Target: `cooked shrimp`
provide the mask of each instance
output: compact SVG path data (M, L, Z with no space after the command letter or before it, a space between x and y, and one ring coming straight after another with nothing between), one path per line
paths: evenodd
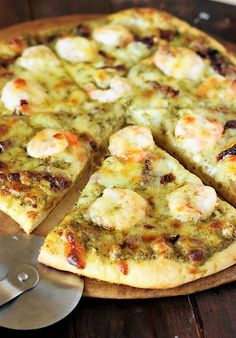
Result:
M216 100L224 100L224 103L228 101L232 103L232 100L235 100L236 96L236 82L235 80L223 79L215 77L211 77L205 81L199 86L197 91L196 94L201 97L206 97L210 98L213 103Z
M131 91L131 87L128 80L124 78L117 76L116 76L110 80L110 88L108 89L97 89L97 87L92 84L88 84L85 89L91 99L96 100L103 103L108 102L113 102L117 100L123 96Z
M84 142L82 142L78 139L77 135L71 132L59 129L47 128L37 133L29 142L27 145L27 152L29 156L36 158L40 158L57 155L57 154L61 153L69 147L75 150L77 159L83 160L87 156L90 151L89 145Z
M36 158L41 158L55 155L62 152L68 147L69 143L66 137L63 132L59 129L57 129L47 128L40 131L31 139L27 145L27 152L29 156Z
M187 114L180 119L177 123L175 129L175 135L176 139L180 142L189 150L193 152L197 152L202 150L205 148L212 147L220 141L224 128L222 124L216 121L211 121L203 117Z
M130 126L125 128L124 128L113 134L110 138L109 148L111 155L115 156L124 160L132 160L136 162L142 161L148 156L149 152L153 150L155 144L154 143L151 131L148 128L140 126Z
M118 25L104 25L106 26L99 27L94 29L93 33L93 37L96 41L105 45L106 46L107 45L110 47L124 47L128 44L133 41L133 37L129 30L122 26Z
M187 78L193 80L199 80L202 76L205 68L205 64L201 57L191 50L184 47L171 47L161 46L157 51L154 56L154 62L157 67L161 69L162 72L167 75L178 79Z
M196 185L187 184L172 192L168 198L169 202L169 208L173 217L174 217L183 222L196 222L208 218L212 213L216 205L217 201L217 196L215 190L211 187L200 184Z
M89 40L83 37L73 36L66 36L68 37L59 38L56 43L55 47L58 54L58 55L64 59L73 63L80 62L89 62L93 61L97 54L97 48L95 42Z
M126 189L107 188L103 191L103 195L96 200L89 208L89 213L92 221L101 226L107 229L111 229L124 230L134 226L138 223L144 219L147 214L148 210L148 205L145 199L141 196L132 190Z
M49 69L53 67L60 66L60 62L57 58L56 56L51 49L43 45L40 45L31 47L25 49L22 55L17 61L18 64L22 67L34 73L37 72L45 72L45 69Z
M27 81L21 78L16 78L6 83L2 91L1 99L6 108L12 110L19 109L24 114L29 114L39 106L46 102L47 98L47 94L45 90L39 83L32 81Z

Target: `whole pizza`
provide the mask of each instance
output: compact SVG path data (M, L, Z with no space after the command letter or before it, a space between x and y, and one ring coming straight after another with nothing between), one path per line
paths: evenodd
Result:
M32 232L76 183L83 173L92 165L93 171L75 206L71 205L72 210L56 228L47 235L39 256L40 262L55 268L104 281L142 288L172 288L215 273L235 264L236 255L236 59L220 43L184 22L164 12L147 8L126 10L100 19L38 28L21 36L0 42L0 210L11 216L28 235Z

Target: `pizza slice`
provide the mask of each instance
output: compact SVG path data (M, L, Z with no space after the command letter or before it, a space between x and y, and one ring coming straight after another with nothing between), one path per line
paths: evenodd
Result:
M1 114L10 114L14 113L18 114L29 115L38 112L59 112L63 111L69 113L78 113L80 105L86 97L86 94L80 90L72 78L67 73L62 64L53 51L45 45L36 45L25 48L20 55L16 59L9 61L9 64L5 67L4 86L1 87Z
M139 92L136 97L147 95L153 100L158 108L170 106L180 108L194 107L211 108L216 108L220 107L232 113L236 111L235 87L236 73L236 62L229 59L218 51L214 51L218 58L218 69L207 56L203 56L199 49L197 52L189 47L188 48L181 45L173 46L171 44L160 44L156 52L150 57L131 67L128 74L128 78Z
M236 206L236 190L235 185L236 179L235 172L236 174L235 162L236 126L235 115L230 111L225 110L224 108L206 109L201 107L177 109L172 107L168 108L156 108L151 104L151 100L145 99L145 94L142 94L143 100L135 99L133 103L129 108L128 119L128 123L138 124L150 127L157 141L162 147L175 156L190 170L203 179L206 183L211 185L229 202Z
M171 288L220 271L235 263L236 210L218 198L214 189L204 185L199 178L189 172L175 159L155 145L150 130L141 126L129 126L113 134L110 139L109 149L112 156L106 158L100 169L93 174L81 195L75 208L66 217L62 223L49 233L41 249L39 257L40 262L58 269L109 282L123 284L141 288Z
M26 117L12 116L1 117L0 130L0 210L12 217L21 227L28 234L34 230L69 190L75 183L91 156L91 148L88 141L64 127L41 127Z

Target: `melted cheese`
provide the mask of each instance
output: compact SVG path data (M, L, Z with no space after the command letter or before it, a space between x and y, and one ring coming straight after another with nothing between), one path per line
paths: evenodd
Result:
M90 216L93 222L108 229L124 230L132 227L144 219L147 213L148 207L147 203L144 198L139 195L135 192L131 190L127 189L110 189L108 188L103 191L103 196L99 198L90 206L89 211Z
M18 109L22 109L22 105L27 109L27 113L29 113L28 108L31 110L36 110L38 106L40 106L46 102L47 98L47 94L43 87L39 83L32 81L27 81L21 78L17 78L8 82L4 87L2 91L1 99L6 108L13 110Z
M99 27L94 29L93 34L93 38L98 42L105 45L105 46L114 47L123 47L125 46L133 40L132 34L124 27L119 25L107 25L105 26Z
M25 49L22 55L17 61L18 64L22 67L33 73L41 73L41 77L45 72L49 73L56 68L61 66L61 63L51 49L43 45L39 45L37 46L30 47Z
M139 126L130 126L132 127L127 127L119 131L111 136L109 145L109 149L112 155L122 159L126 160L130 159L135 161L139 161L143 160L154 147L154 143L151 131L147 128Z
M94 42L82 37L74 36L68 36L70 37L66 37L58 39L55 46L57 52L60 57L68 61L73 63L82 62L91 62L95 58L97 54L97 50L96 46Z

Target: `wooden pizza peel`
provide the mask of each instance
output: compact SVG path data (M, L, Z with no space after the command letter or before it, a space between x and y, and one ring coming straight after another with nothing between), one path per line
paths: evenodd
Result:
M180 286L175 288L167 289L140 289L127 286L108 283L87 278L85 278L85 283L83 295L89 297L121 299L137 299L154 298L174 296L184 295L193 293L216 287L223 284L232 282L236 280L236 264L218 273ZM19 37L23 34L35 34L49 31L50 32L59 28L74 26L87 19L96 19L102 15L72 15L70 16L56 17L38 20L19 24L0 30L0 40L5 39L10 39ZM85 185L90 175L95 170L87 167L83 172L77 184L65 197L34 232L35 234L44 236L63 219L64 215L70 211L77 200L80 192ZM15 221L5 214L0 211L0 235L23 233ZM229 42L222 42L231 50L236 52L236 46Z

